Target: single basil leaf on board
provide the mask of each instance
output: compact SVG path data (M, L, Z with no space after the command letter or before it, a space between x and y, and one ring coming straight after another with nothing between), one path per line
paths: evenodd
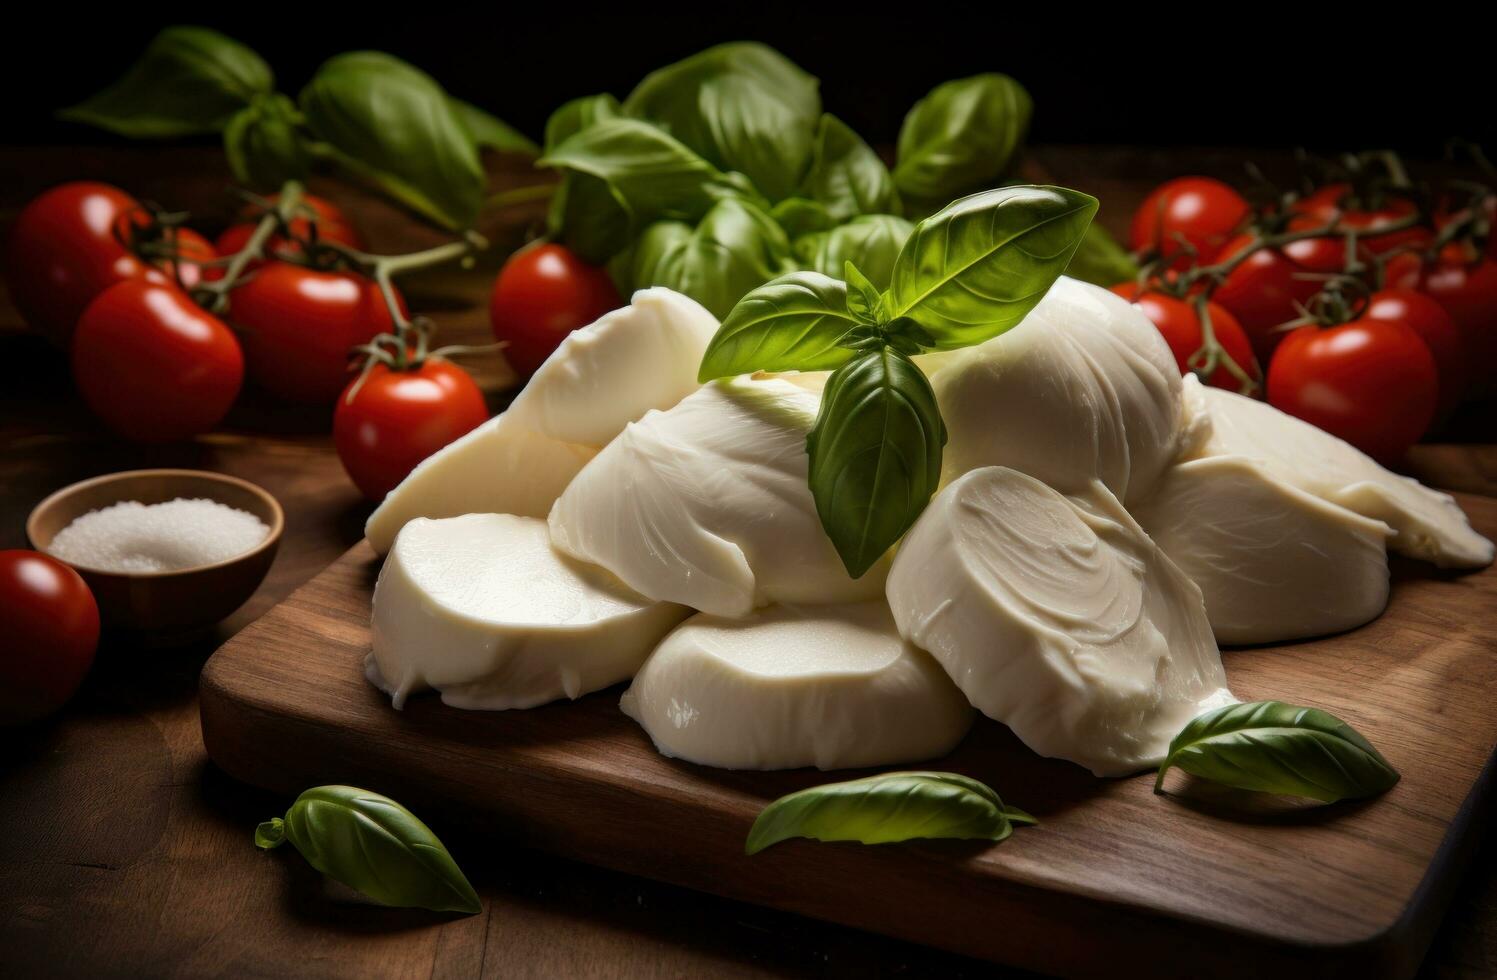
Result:
M548 153L572 136L598 122L619 117L622 111L617 99L609 93L576 98L564 103L550 114L547 121L544 134L544 149Z
M797 237L792 245L797 259L810 268L828 275L841 276L847 261L854 262L875 286L885 290L891 281L895 261L914 228L913 224L896 215L863 215L827 231Z
M546 154L537 164L587 174L607 182L616 197L639 225L660 219L694 221L702 217L722 195L726 178L714 166L662 130L641 120L621 118L602 120L570 136Z
M1006 75L991 73L946 82L933 90L909 111L900 131L893 179L900 193L912 199L948 201L961 194L996 182L1007 168L1027 131L1034 104L1024 87Z
M884 320L883 311L883 297L881 291L849 260L844 265L844 279L848 288L847 309L864 324L882 324Z
M401 60L379 52L354 52L336 56L322 65L300 95L301 107L310 130L330 149L325 154L431 220L454 230L470 227L482 203L486 181L474 139L445 92L430 76Z
M859 322L848 311L846 283L815 272L794 272L777 278L749 292L731 310L709 344L699 370L700 382L759 371L827 370L843 365L855 355L839 343Z
M846 124L830 114L824 114L821 119L813 149L810 167L801 184L801 194L822 203L831 217L839 223L861 214L898 213L900 205L892 178L887 168L868 144Z
M886 347L863 351L834 371L825 386L816 420L808 435L809 483L821 522L851 577L859 578L898 540L922 512L937 487L946 432L930 382L906 355Z
M1205 713L1191 721L1171 743L1156 780L1155 792L1161 792L1165 773L1171 768L1240 789L1306 797L1324 802L1377 795L1393 787L1400 775L1364 737L1344 722L1323 710L1266 701L1230 705Z
M1100 225L1093 223L1087 230L1065 273L1070 277L1106 287L1136 280L1141 269L1129 253Z
M953 773L929 772L893 772L851 781L818 786L784 796L767 806L755 821L746 840L745 851L749 856L787 839L803 837L826 841L854 841L866 844L892 843L919 838L941 838L1006 840L1016 824L1032 825L1038 821L1018 808L1005 806L994 790L979 781Z
M273 92L273 75L267 63L250 48L213 30L200 27L176 26L163 29L150 43L141 57L117 82L78 105L60 111L60 118L93 125L130 138L172 138L221 130L235 114L258 96Z
M785 231L792 238L825 231L834 227L837 223L822 203L805 198L794 197L775 203L770 212L771 216Z
M513 127L484 110L465 101L453 98L448 99L472 138L478 146L508 153L538 156L541 149L535 142Z
M938 350L951 350L984 342L1015 325L1039 302L1070 261L1099 205L1094 197L1064 188L1023 185L993 189L960 199L918 223L897 258L888 290L891 318L910 317L931 333Z
M225 152L236 180L253 188L266 189L277 188L288 180L305 178L309 168L308 156L298 127L301 115L288 97L277 93L256 97L252 104L233 116L224 130Z
M255 831L255 846L268 850L288 839L309 863L319 871L387 905L474 914L482 910L478 896L441 841L407 809L387 797L355 787L334 785L311 788L299 796L283 818L262 823Z
M818 81L771 48L755 42L736 42L718 45L647 75L623 102L626 115L655 123L721 170L742 172L773 201L792 195L809 158L820 107Z
M685 223L664 221L650 225L634 245L630 280L633 287L666 286L695 299L718 318L725 318L746 293L783 272L789 261L789 243L780 227L754 204L726 197L715 204L694 229Z

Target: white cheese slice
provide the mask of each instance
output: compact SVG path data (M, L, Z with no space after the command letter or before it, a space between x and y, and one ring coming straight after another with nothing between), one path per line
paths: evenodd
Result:
M630 304L567 336L516 397L506 412L429 457L389 494L368 520L365 533L376 552L388 552L403 524L415 517L436 518L486 512L543 516L580 468L629 423L651 410L669 408L699 386L695 378L704 352L719 323L696 301L665 288L652 288L637 292Z
M1227 391L1193 383L1185 402L1208 412L1211 434L1193 454L1200 456L1237 455L1259 460L1274 476L1306 492L1391 527L1395 535L1389 546L1396 552L1444 567L1477 569L1493 562L1493 543L1473 530L1458 503L1451 496L1425 487L1415 480L1392 473L1346 442L1265 403Z
M549 516L553 543L565 553L608 569L639 593L722 616L741 617L768 603L824 603L868 599L882 595L887 559L856 580L851 579L821 525L807 482L806 434L815 420L820 395L783 379L742 377L708 384L666 412L652 412L631 425L580 472L557 501Z
M405 526L381 569L373 600L373 649L366 667L371 681L391 695L398 709L412 692L434 687L454 707L485 709L527 708L565 697L572 699L630 678L661 638L690 612L683 607L648 600L632 592L606 572L571 560L554 552L543 520L502 514L474 514L440 520L414 519Z
M1222 456L1185 462L1172 468L1148 500L1132 508L1133 515L1164 552L1201 588L1212 630L1219 644L1242 644L1281 642L1354 628L1376 618L1386 606L1390 586L1385 544L1392 533L1388 526L1301 491L1270 474L1260 463L1241 457Z
M888 579L888 597L901 635L932 654L979 711L1007 725L1035 752L1076 762L1103 776L1127 774L1157 763L1180 728L1201 712L1233 702L1199 590L1153 543L1106 488L1095 482L1085 495L1065 497L1027 474L992 466L970 472L940 492L903 540Z
M695 615L670 634L642 668L620 702L623 710L641 724L663 754L701 764L731 769L848 768L911 762L945 755L960 741L970 725L973 712L963 696L930 657L899 638L886 602L880 601L807 607L770 606L740 620Z
M1102 288L1061 276L1020 325L986 343L952 353L921 357L921 364L930 376L950 437L943 456L943 484L979 467L998 465L1022 471L1065 493L1084 491L1096 478L1127 503L1146 495L1178 453L1182 435L1181 376L1171 353L1157 329L1136 306Z

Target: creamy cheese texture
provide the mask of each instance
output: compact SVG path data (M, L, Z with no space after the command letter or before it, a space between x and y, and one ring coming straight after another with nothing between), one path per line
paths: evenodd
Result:
M631 303L570 334L532 377L507 411L429 457L387 496L366 522L366 535L377 552L387 552L404 523L416 517L446 517L482 511L542 517L576 473L629 423L653 409L669 408L698 387L696 375L703 354L719 323L698 303L668 289L654 288L637 292Z
M640 597L606 572L566 558L552 549L544 520L501 514L473 514L438 520L417 518L406 524L382 567L373 598L373 649L366 666L371 681L391 695L397 708L414 692L436 687L445 703L462 708L501 709L531 707L565 697L572 699L630 678L663 636L689 613L689 609Z
M1493 562L1493 544L1472 529L1463 511L1451 496L1425 487L1415 480L1390 472L1349 444L1266 403L1191 381L1185 403L1210 416L1209 435L1193 453L1198 456L1236 455L1258 460L1276 477L1308 493L1391 527L1395 533L1389 547L1402 554L1449 568L1481 568Z
M1376 618L1386 606L1390 585L1385 545L1392 533L1388 526L1306 493L1272 475L1263 464L1243 457L1221 456L1195 460L1172 467L1148 499L1131 511L1164 553L1201 589L1211 627L1219 644L1246 644L1280 642L1350 629Z
M708 384L667 411L650 413L631 425L580 472L557 501L549 516L553 544L573 557L602 566L640 593L721 616L741 617L769 603L824 603L862 600L882 595L887 559L857 580L851 579L821 525L807 482L806 436L820 404L817 392L779 378L742 377Z
M670 634L645 664L621 700L622 710L641 724L663 754L701 764L733 769L848 768L911 762L942 756L957 744L970 726L973 710L934 660L899 637L886 602L877 601L804 607L770 606L739 620L695 615Z
M1080 495L1066 497L1032 477L1001 466L968 472L940 492L904 539L888 578L888 598L901 635L932 654L977 709L1008 726L1038 754L1071 760L1102 776L1124 775L1158 763L1173 736L1196 714L1233 701L1199 590L1159 549L1100 481Z
M1181 376L1168 346L1147 317L1124 299L1101 288L1062 276L1022 322L993 340L952 353L922 356L920 364L930 377L950 436L943 457L943 484L979 467L999 465L1025 472L1065 493L1087 490L1094 478L1127 503L1146 495L1178 453L1182 435Z

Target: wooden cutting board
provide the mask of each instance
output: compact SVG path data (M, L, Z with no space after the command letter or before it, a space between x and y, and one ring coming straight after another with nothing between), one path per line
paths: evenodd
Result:
M1035 757L1002 726L982 718L954 754L920 767L958 771L982 779L1042 820L998 846L948 840L873 847L795 840L746 858L743 838L761 806L783 793L846 776L806 771L759 773L721 771L662 758L637 726L617 709L619 688L525 712L466 712L423 696L398 712L363 679L370 597L379 562L363 543L218 650L201 675L202 726L208 753L238 779L291 795L317 783L352 783L393 795L439 826L463 824L493 835L497 854L513 841L604 866L1050 973L1185 975L1312 975L1407 976L1414 972L1466 858L1488 824L1497 732L1497 569L1458 577L1399 560L1388 612L1361 630L1312 642L1227 651L1224 656L1232 688L1244 700L1274 698L1329 709L1365 733L1404 775L1381 799L1323 807L1235 793L1172 774L1169 796L1154 796L1151 776L1100 781L1072 764ZM1463 495L1460 500L1484 534L1497 537L1497 500Z

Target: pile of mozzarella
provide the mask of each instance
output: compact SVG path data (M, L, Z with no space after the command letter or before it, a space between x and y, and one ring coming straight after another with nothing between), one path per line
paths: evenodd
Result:
M1134 306L1104 290L1062 277L1019 327L978 347L922 357L949 431L940 490L900 544L861 578L850 579L820 524L807 484L806 434L817 413L823 374L756 375L698 385L695 373L717 321L689 298L656 288L566 339L504 413L421 464L369 519L367 538L386 557L375 592L369 678L401 706L409 694L434 687L452 707L522 709L632 681L620 704L665 754L705 765L748 769L865 767L941 757L965 736L975 708L1009 727L1033 750L1115 776L1157 764L1171 739L1195 714L1232 701L1217 645L1284 641L1353 628L1379 615L1389 595L1387 548L1444 567L1484 567L1494 555L1451 498L1387 471L1347 444L1262 403L1183 379L1158 332Z

